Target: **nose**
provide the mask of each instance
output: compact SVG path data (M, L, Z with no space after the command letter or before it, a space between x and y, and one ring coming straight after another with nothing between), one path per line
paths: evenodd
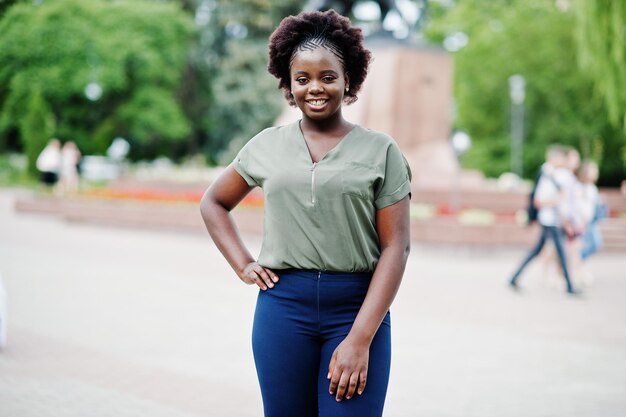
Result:
M323 86L321 82L317 81L312 81L309 85L309 92L313 94L319 93L323 92Z

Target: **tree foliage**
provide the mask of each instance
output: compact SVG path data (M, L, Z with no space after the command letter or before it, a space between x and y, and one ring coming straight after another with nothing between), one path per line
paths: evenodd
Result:
M592 78L578 68L575 29L576 20L573 11L560 9L552 2L537 0L496 0L489 2L477 0L464 0L448 10L436 10L425 35L434 42L442 42L449 34L460 31L468 35L469 42L466 47L455 53L455 95L458 111L456 127L467 131L472 136L473 146L466 159L469 165L483 170L487 175L496 176L510 169L510 103L508 79L511 75L520 74L526 78L524 165L524 175L531 178L543 161L545 148L551 143L569 144L581 150L584 157L597 159L601 166L601 180L606 184L616 184L624 177L624 162L621 157L624 149L624 132L612 125L602 100L594 99Z
M18 3L9 8L0 23L0 141L15 133L31 111L28 99L38 90L56 121L56 135L63 140L74 140L85 154L102 152L115 135L125 136L138 148L148 145L166 147L171 143L186 139L191 127L175 94L180 84L188 46L193 32L193 22L177 5L151 1L111 2L103 0L58 0L38 3ZM90 83L97 83L102 89L102 96L93 102L85 97L85 88Z
M626 132L626 2L611 0L598 0L592 1L576 0L575 7L578 23L577 38L580 51L580 60L582 67L590 72L597 90L606 103L611 122L617 125L621 123Z
M208 139L204 146L205 153L214 161L228 162L233 155L246 141L275 120L284 104L282 94L277 87L278 83L267 71L267 47L268 37L283 17L300 12L304 2L300 0L242 0L235 2L227 0L206 0L198 2L197 20L200 24L200 39L197 51L202 57L206 68L205 72L210 77L207 97L210 97L206 119Z
M34 90L26 103L27 112L20 121L19 130L24 142L25 152L27 157L28 171L32 174L37 174L36 162L39 155L46 145L48 141L53 135L55 128L53 115L39 90Z
M8 8L16 3L25 0L0 0L0 18Z
M276 82L267 72L267 39L284 15L299 13L304 0L172 0L94 1L62 0L38 2L13 0L3 0L0 18L0 127L0 148L23 148L26 142L20 127L29 111L29 101L34 91L39 91L55 122L54 134L63 140L75 140L84 153L101 153L116 135L131 140L133 158L149 158L164 154L175 158L199 152L204 152L210 162L226 159L248 139L274 121L284 103ZM85 88L90 82L102 86L102 97L95 101L86 99Z

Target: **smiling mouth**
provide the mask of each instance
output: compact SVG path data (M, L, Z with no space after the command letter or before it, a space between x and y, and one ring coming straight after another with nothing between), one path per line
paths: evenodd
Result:
M324 104L329 100L325 99L315 99L313 100L307 100L307 104L308 103L314 106L320 106Z

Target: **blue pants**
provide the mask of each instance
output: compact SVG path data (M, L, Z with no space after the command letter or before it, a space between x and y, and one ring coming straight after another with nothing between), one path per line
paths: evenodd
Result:
M513 275L510 282L515 285L521 273L530 262L533 259L540 253L547 239L551 239L555 245L560 264L567 287L567 292L572 292L573 290L568 270L566 255L564 247L564 234L561 228L551 226L542 226L542 232L539 240Z
M585 232L582 237L583 246L581 250L581 256L582 260L586 260L590 256L597 252L601 248L603 243L602 239L597 223L592 223Z
M265 417L382 417L389 376L391 353L390 330L390 314L386 315L370 347L367 384L362 395L355 394L350 400L336 401L334 395L329 394L328 366L335 348L348 334L365 297L371 277L371 273L346 273L299 270L278 270L280 280L274 288L259 292L254 321L252 338L254 357L263 400Z

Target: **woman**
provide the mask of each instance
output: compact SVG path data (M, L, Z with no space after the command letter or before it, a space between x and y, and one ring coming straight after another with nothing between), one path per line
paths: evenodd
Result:
M582 243L580 255L581 263L581 270L580 274L583 284L590 286L593 282L593 277L590 272L586 269L584 264L590 256L597 252L602 246L603 242L598 223L602 219L606 217L607 213L607 208L605 204L599 196L599 191L596 184L599 176L599 169L597 164L593 160L588 160L583 162L579 171L579 179L582 185L581 202L582 211L586 225L586 227L581 239Z
M349 19L330 11L305 13L285 18L270 38L268 70L278 78L288 102L302 110L302 120L289 125L266 129L248 142L227 169L208 189L201 202L201 213L213 240L243 282L260 287L253 328L253 349L266 417L347 416L381 416L389 377L391 345L389 308L400 284L409 251L409 221L410 171L407 163L394 141L386 135L350 123L342 117L342 103L353 103L366 75L371 53L363 48L361 29L351 27ZM263 188L265 200L264 240L257 262L247 250L229 213L255 185Z
M602 244L602 240L598 228L598 221L606 216L606 209L599 195L599 191L596 184L599 176L599 169L597 164L591 160L587 160L582 163L578 173L578 177L581 184L581 206L583 218L586 226L582 238L583 242L583 246L581 250L581 257L583 261L591 255L599 250Z
M79 179L78 168L81 157L81 153L76 144L72 141L68 141L63 146L61 150L60 188L62 194L69 195L77 193L79 188Z

